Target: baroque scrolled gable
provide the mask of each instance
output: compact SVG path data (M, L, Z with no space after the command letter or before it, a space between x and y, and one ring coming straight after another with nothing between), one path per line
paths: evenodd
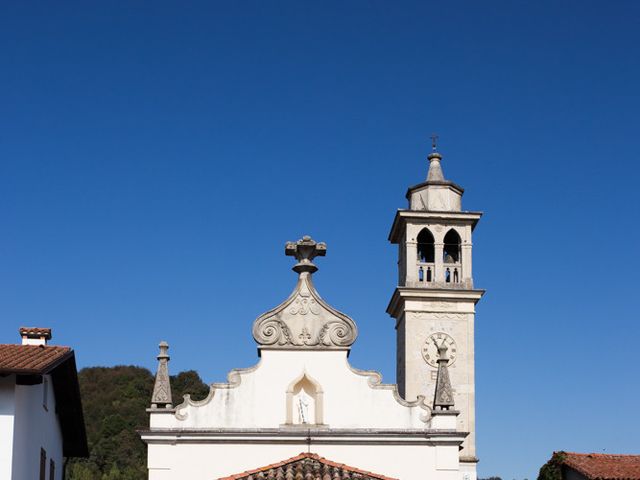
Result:
M320 296L313 285L312 274L319 268L311 261L317 256L324 256L326 252L326 244L316 242L308 236L304 236L300 241L285 243L285 254L296 258L297 262L293 269L299 276L295 289L289 297L282 304L258 317L253 324L253 335L260 348L347 349L353 344L357 336L357 327L351 318L328 305Z

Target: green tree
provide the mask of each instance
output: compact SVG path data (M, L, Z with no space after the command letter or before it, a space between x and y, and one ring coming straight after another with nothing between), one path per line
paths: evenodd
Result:
M136 431L149 425L146 410L150 405L154 382L154 376L148 369L134 366L116 366L114 367L92 367L83 369L78 373L90 454L89 459L72 459L67 466L66 473L67 480L143 480L147 479L146 460L146 447ZM195 371L186 371L170 377L174 402L181 403L183 394L188 393L196 400L205 398L210 390Z
M562 466L566 458L566 453L562 451L558 452L554 452L550 460L542 466L539 472L538 480L562 480Z

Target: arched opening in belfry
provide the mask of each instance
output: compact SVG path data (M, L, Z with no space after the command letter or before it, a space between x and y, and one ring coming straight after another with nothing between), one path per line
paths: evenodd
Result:
M444 238L443 259L443 263L460 263L460 255L461 239L458 233L454 229L450 229L447 233Z
M423 228L418 235L417 240L417 247L418 261L425 263L434 263L435 259L435 253L434 238L431 232L427 228Z
M286 423L294 425L315 425L323 423L323 393L319 384L305 373L292 382L287 390L287 394Z

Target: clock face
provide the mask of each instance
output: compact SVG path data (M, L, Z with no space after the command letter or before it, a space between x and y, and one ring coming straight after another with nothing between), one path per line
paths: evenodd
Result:
M442 332L437 332L432 334L427 338L422 347L422 355L425 361L430 365L434 367L438 366L437 359L438 361L438 350L436 344L440 346L443 342L447 348L447 355L449 359L448 366L451 366L455 361L457 357L457 346L453 338L447 334Z

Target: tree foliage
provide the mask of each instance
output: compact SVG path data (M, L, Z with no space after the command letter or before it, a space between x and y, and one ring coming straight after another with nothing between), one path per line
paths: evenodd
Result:
M90 454L89 459L72 459L67 466L66 475L67 480L143 480L147 479L146 460L146 446L140 439L137 430L148 426L148 415L145 410L149 407L155 378L150 371L144 368L133 366L116 366L114 367L92 367L83 369L78 373ZM174 403L181 403L183 394L189 393L194 400L205 398L210 388L202 382L197 372L189 370L170 377Z
M542 466L539 472L538 480L562 480L562 466L566 458L566 453L562 451L558 452L554 452L550 460Z

